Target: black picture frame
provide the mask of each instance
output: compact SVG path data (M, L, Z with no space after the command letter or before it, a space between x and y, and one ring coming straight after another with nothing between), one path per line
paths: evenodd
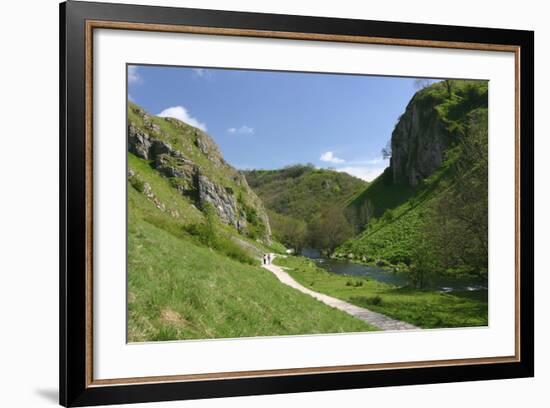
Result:
M528 31L314 17L113 4L68 1L60 4L60 256L60 403L65 406L79 406L129 403L314 391L526 377L534 376L534 32ZM87 379L87 309L90 301L85 272L87 259L87 217L86 164L88 152L86 142L86 22L90 20L267 31L414 40L504 45L519 47L519 130L522 142L515 162L519 169L519 195L521 202L519 217L519 241L521 252L517 261L521 272L519 276L519 361L497 362L490 364L468 364L372 370L205 380L92 386Z

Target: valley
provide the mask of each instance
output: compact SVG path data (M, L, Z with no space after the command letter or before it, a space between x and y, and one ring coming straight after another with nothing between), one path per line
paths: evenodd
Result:
M479 81L441 81L421 89L413 96L391 135L390 165L370 183L341 171L305 163L272 170L256 169L240 171L226 161L214 140L204 131L173 118L157 117L130 101L128 110L128 337L131 342L188 339L371 331L379 328L286 285L259 264L262 253L278 254L274 262L302 287L424 329L488 325L487 204L487 83Z

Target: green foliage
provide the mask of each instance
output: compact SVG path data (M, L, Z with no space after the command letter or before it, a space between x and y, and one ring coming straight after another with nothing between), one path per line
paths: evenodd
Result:
M276 258L275 263L284 266L289 274L301 284L314 290L343 300L348 302L424 328L439 328L485 326L488 324L488 307L487 298L482 295L471 292L454 292L450 294L424 290L408 287L402 288L363 277L353 277L352 281L349 276L334 274L318 267L307 258L290 256L286 258ZM363 285L347 284L356 281L362 281Z
M242 211L244 212L246 219L248 223L248 236L253 239L256 239L264 237L266 233L266 226L260 217L257 210L253 207L247 204L246 200L244 198L242 193L239 194L237 199Z
M423 89L415 95L413 100L427 111L434 109L440 119L446 124L448 129L457 141L462 136L468 127L468 123L466 119L469 113L479 108L488 108L488 83L484 81L446 80L432 85Z
M416 234L416 244L412 250L412 263L407 269L409 280L412 286L422 289L426 287L431 283L438 268L437 262L435 260L434 252L436 248L433 246L433 242L430 242L421 232Z
M392 211L391 209L387 209L383 214L380 221L388 223L393 221L394 220L394 216Z
M140 341L364 331L373 329L361 321L283 285L271 274L256 265L258 252L285 252L283 244L298 249L310 243L331 253L347 239L335 252L342 256L349 253L380 265L396 265L408 274L415 287L400 288L368 279L331 274L300 257L277 258L297 281L318 291L422 327L487 326L487 299L471 293L446 294L422 290L435 273L486 273L486 254L482 250L487 243L487 209L486 120L487 83L472 81L445 81L423 88L414 97L420 105L428 108L426 114L439 117L447 127L453 140L441 168L415 188L394 183L389 168L370 185L344 173L298 165L279 170L246 172L247 181L270 210L269 215L276 240L268 248L255 241L267 231L253 197L236 172L223 172L196 147L201 131L178 121L141 115L131 103L127 118L137 126L146 126L158 138L167 142L199 166L206 176L235 196L249 226L248 237L239 235L234 228L220 223L213 208L206 206L200 212L193 204L192 197L185 197L175 188L190 187L162 177L151 168L151 163L128 154L128 162L135 175L129 178L128 201L128 333L130 341ZM144 195L146 182L152 192Z
M454 274L462 273L486 275L487 267L487 154L488 150L487 133L487 81L443 81L427 87L418 92L413 99L425 114L436 114L447 126L452 138L449 149L445 153L444 162L440 168L414 188L402 183L393 183L391 167L387 169L363 191L349 202L348 211L356 212L367 203L372 206L372 213L362 233L339 247L335 255L342 256L351 253L360 258L385 260L393 265L403 264L413 283L419 287L424 287L435 273Z
M138 191L138 192L143 193L145 188L145 184L142 179L138 176L134 174L128 178L128 180L132 187Z
M369 331L371 327L345 313L329 307L280 283L274 275L258 266L247 265L236 261L189 238L179 238L142 219L140 212L131 208L129 215L128 246L128 338L131 342L216 338L265 336ZM131 193L134 199L144 200L136 191Z
M315 218L311 220L308 230L308 243L313 247L319 249L328 253L332 253L336 247L344 242L353 235L353 231L352 227L345 216L341 208L333 206L326 209L317 214Z
M370 184L360 193L351 199L348 204L348 207L354 209L359 208L366 202L370 202L373 208L373 217L379 218L388 209L392 209L398 207L411 198L415 191L415 189L407 185L401 184L393 184L392 179L392 173L391 168L387 167L383 173Z
M140 193L143 195L145 183L149 184L153 193L159 201L165 205L166 212L159 211L149 200L150 205L143 208L149 218L159 217L166 218L168 222L175 225L196 222L203 219L201 211L194 207L191 202L183 197L172 185L170 180L160 176L156 171L152 169L148 162L133 155L134 154L128 153L128 167L134 172L134 176L129 178L129 183L133 186L132 190ZM178 214L176 223L174 223L174 217L166 216L170 213ZM137 188L132 185L138 180ZM144 205L148 200L138 202ZM130 198L130 188L128 194ZM130 210L130 201L128 204Z
M383 298L379 295L376 295L372 296L359 296L351 297L350 300L355 303L357 304L361 304L371 306L381 306L383 303Z
M253 265L258 262L246 252L247 251L232 240L230 235L224 234L221 230L217 217L213 208L210 204L204 205L203 211L205 218L205 222L191 224L184 226L185 231L195 238L201 243L209 248L213 249L237 261L248 264Z
M219 222L211 207L206 206L201 210L197 209L190 197L183 196L174 186L174 181L161 176L148 162L128 153L128 164L134 175L129 178L128 199L128 337L130 342L230 337L242 337L365 331L373 329L361 321L325 305L280 283L271 273L259 267L258 254L270 250L283 253L286 248L274 241L269 249L259 243L239 235L235 229ZM164 124L161 129L171 143L187 155L194 155L196 148L183 140L169 139L175 127L192 137L194 131L183 125L157 118L150 118L154 124ZM151 187L145 195L145 182ZM244 193L243 202L249 204ZM240 193L236 186L235 195ZM137 122L141 117L132 118Z
M286 249L287 249L284 245L277 241L276 240L272 240L271 244L266 246L266 248L269 250L266 252L272 252L280 254L282 254L286 253Z
M260 197L268 209L287 216L308 221L329 203L335 204L343 203L352 196L365 187L367 183L348 174L325 169L316 169L312 166L295 165L279 170L256 170L246 171L245 175L249 184Z
M378 295L376 295L368 299L367 300L368 304L373 305L379 306L382 305L383 301L382 297Z
M308 228L306 223L302 220L296 219L268 210L268 215L270 219L270 224L275 238L286 245L292 248L298 253L306 246L308 238Z
M367 331L373 329L361 321L323 304L282 284L269 272L257 266L259 261L249 264L251 257L246 247L239 245L245 238L237 236L235 230L219 223L208 208L203 212L196 209L170 185L169 180L160 176L145 161L128 154L129 166L141 180L148 183L157 200L157 203L135 188L128 188L128 337L131 342L230 337L243 337ZM273 248L284 251L280 244L273 243ZM266 252L267 248L257 247L258 251ZM162 201L165 211L157 206ZM253 242L246 243L253 247Z
M462 153L451 165L452 178L447 189L436 197L430 204L425 222L419 231L419 237L426 243L422 254L416 254L417 263L430 263L423 268L433 270L440 269L463 273L475 274L483 277L487 275L488 249L488 188L487 109L471 112L468 130L458 146Z
M343 217L347 201L365 187L367 183L348 174L324 169L317 169L312 165L293 165L280 170L253 170L245 172L246 177L249 184L262 200L267 208L273 233L275 237L286 245L298 251L307 246L317 246L321 249L331 250L350 236L348 232L350 225L356 219ZM342 228L337 231L328 224L341 224ZM333 222L329 220L328 216L329 212L337 218ZM321 239L323 233L331 233L332 237Z

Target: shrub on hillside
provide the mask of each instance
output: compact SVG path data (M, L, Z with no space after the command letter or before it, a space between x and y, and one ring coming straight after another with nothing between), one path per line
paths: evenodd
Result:
M145 188L145 184L137 175L133 174L127 178L132 187L138 191L138 192L143 193Z
M217 224L217 219L213 209L210 205L205 205L203 212L205 215L205 222L186 225L184 228L186 232L195 237L202 244L242 263L251 264L255 264L256 262L244 249L228 237L221 233Z
M383 302L382 296L376 295L375 296L367 298L366 301L367 304L372 305L381 305Z

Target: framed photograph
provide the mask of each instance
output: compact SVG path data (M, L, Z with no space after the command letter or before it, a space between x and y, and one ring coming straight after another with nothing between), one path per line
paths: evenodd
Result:
M68 1L61 4L60 141L61 224L60 281L60 404L79 406L523 377L534 376L533 279L534 168L533 157L534 32L524 31Z

